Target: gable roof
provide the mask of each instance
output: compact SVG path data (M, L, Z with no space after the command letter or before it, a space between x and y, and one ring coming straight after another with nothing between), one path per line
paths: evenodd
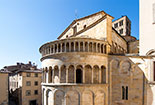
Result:
M99 12L86 16L85 17L74 20L65 30L57 39L60 39L70 28L71 27L77 22L81 20L83 20L87 18L89 18L98 14L102 14L103 16L107 15L113 18L113 17L108 14L107 13L103 11L99 11Z

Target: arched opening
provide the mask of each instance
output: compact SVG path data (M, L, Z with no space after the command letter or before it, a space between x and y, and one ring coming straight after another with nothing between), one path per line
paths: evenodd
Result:
M85 68L85 82L89 84L92 83L92 67L90 65L86 65Z
M85 46L85 51L88 52L88 43L86 41Z
M79 46L78 42L76 42L75 45L75 51L78 52Z
M55 54L57 51L57 45L55 43Z
M96 52L96 43L94 43L93 46L93 52Z
M71 42L71 52L74 52L74 42Z
M51 53L53 53L53 44L51 47Z
M101 53L104 53L104 45L102 43L101 48Z
M50 65L49 70L49 75L48 73L49 83L53 82L52 81L52 77L53 73L52 71L52 67Z
M81 69L77 69L76 72L76 83L82 83L82 70Z
M45 76L44 81L46 84L47 80L46 82L47 76L47 72L48 70L46 66L45 70L44 74L45 72L44 76L45 74L44 78Z
M80 42L80 51L83 52L83 42Z
M100 44L98 42L98 53L100 53Z
M68 83L74 83L74 66L72 65L70 65L68 69Z
M66 51L65 50L65 44L63 42L62 47L62 52Z
M106 67L105 66L101 66L101 83L106 83Z
M59 53L61 49L61 45L59 44L58 44L58 51Z
M97 84L98 82L99 84L99 68L96 64L93 68L93 83Z
M54 69L54 83L60 83L59 76L59 70L58 66L55 66Z
M66 52L69 52L69 43L66 43Z
M89 45L89 52L92 52L92 42L90 42Z
M60 82L62 83L66 83L66 67L67 66L63 65L61 67L61 77Z

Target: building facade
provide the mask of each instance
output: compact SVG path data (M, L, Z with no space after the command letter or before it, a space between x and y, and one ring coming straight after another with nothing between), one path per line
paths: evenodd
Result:
M115 27L116 22L129 18L123 17L113 22L112 23L113 17L103 11L96 13L73 21L58 38L58 40L47 43L41 46L39 50L42 55L41 62L42 60L42 66L44 70L43 74L42 93L42 105L90 105L146 105L147 93L146 88L149 76L150 76L147 72L150 68L150 62L152 59L152 57L144 56L138 56L139 51L138 47L140 42L134 37L129 34L131 31L129 27L129 32L121 35ZM124 26L129 26L131 22L129 24Z
M153 52L154 52L155 47L153 43L154 43L155 35L154 37L155 29L154 31L155 25L155 0L151 0L147 1L143 0L140 0L140 10L139 8L140 12L140 55L149 55Z
M155 105L155 96L154 98L155 94L155 41L154 43L155 35L154 37L155 32L154 27L155 29L155 0L151 0L147 1L143 0L140 0L140 9L139 7L140 13L140 55L143 55L147 56L152 57L152 59L148 64L148 65L150 69L148 69L148 71L144 74L148 75L148 80L146 88L147 90L147 99L146 101L147 105Z
M11 102L10 104L23 105L41 105L41 87L42 75L42 71L38 69L37 68L33 63L32 65L30 61L28 64L21 63L17 63L17 65L9 66L4 67L3 71L9 71L9 84L10 102Z
M9 105L9 98L8 85L8 73L6 72L0 72L0 84L1 82L0 89L0 105Z

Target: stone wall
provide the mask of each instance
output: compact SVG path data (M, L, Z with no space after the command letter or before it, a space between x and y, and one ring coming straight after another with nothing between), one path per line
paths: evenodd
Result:
M110 105L144 105L145 89L145 80L147 79L145 76L143 70L145 70L136 64L142 60L140 58L136 58L134 59L139 59L138 62L136 62L133 60L131 60L135 57L132 58L124 56L111 56L109 60L109 66L110 76L109 80L110 84ZM123 95L123 89L125 89L125 93ZM143 63L142 65L144 66L145 64ZM129 92L126 92L127 91ZM126 96L123 96L124 95Z
M44 92L42 93L44 93L43 97L44 101L44 105L108 105L108 85L104 84L105 85L73 85L67 86L59 85L55 86L53 85L52 87L48 87L45 85L42 86ZM54 101L51 100L54 99Z
M0 105L8 105L8 74L6 73L0 73L0 84L1 82L0 89Z

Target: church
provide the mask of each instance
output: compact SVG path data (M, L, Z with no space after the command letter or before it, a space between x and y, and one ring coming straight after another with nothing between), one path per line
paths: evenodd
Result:
M127 16L123 16L119 19L112 21L115 18L103 11L101 11L79 19L74 20L62 33L55 41L48 42L41 46L39 50L42 56L41 59L43 71L42 94L42 105L147 105L147 101L150 96L152 92L149 83L153 78L150 74L153 57L151 56L139 56L139 41L133 36L131 36L131 21Z

